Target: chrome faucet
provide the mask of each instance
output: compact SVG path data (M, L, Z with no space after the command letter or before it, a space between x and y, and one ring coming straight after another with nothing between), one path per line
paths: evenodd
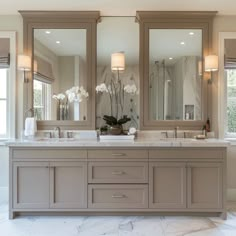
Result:
M178 131L179 127L177 125L174 129L174 138L178 138Z
M59 128L58 126L54 128L54 137L57 138L61 138L61 131L60 126Z

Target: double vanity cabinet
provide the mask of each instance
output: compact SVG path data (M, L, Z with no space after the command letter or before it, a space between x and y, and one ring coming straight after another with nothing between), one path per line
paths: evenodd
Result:
M78 145L46 145L40 144L9 145L10 155L10 218L14 218L18 214L103 214L115 215L120 214L171 214L185 215L189 214L202 215L213 213L226 218L226 201L225 197L226 191L226 146L214 147L165 147L150 145L122 145L102 144L98 142L94 144Z

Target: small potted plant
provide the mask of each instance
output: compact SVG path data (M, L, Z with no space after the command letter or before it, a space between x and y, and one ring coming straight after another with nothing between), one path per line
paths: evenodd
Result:
M108 133L112 135L119 135L123 133L123 129L122 125L131 120L132 119L128 118L125 114L121 119L118 119L113 116L104 115L103 118L108 126Z

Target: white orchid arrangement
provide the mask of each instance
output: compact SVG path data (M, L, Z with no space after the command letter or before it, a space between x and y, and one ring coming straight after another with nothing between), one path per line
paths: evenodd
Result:
M60 101L64 100L65 96L63 93L59 93L60 94L55 95L57 94L55 94L51 97L57 100Z
M70 89L66 91L66 95L68 96L68 99L70 103L73 102L82 102L84 98L88 98L89 94L88 93L83 87L84 86L78 87L80 86L75 86Z
M126 84L128 85L124 86L124 91L127 93L132 95L136 95L137 94L138 96L139 92L135 84L129 85L131 84Z
M135 95L137 94L138 96L139 92L135 84L129 85L131 84L128 84L123 87L125 88L123 88L126 93L131 95ZM108 93L112 93L112 90L110 84L108 87L105 83L101 83L101 84L96 86L96 91L97 93L101 92L101 93L105 92Z
M134 83L125 85L123 84L122 83L120 79L119 79L116 81L112 78L108 84L105 83L106 81L96 86L96 92L101 94L106 93L109 95L110 101L111 116L116 117L114 118L118 119L118 116L123 116L124 107L125 101L125 94L127 94L131 96L137 95L139 92L137 87ZM112 106L114 105L115 107Z

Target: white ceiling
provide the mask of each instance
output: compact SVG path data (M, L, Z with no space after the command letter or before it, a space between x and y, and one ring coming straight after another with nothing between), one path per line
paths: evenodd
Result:
M73 56L80 55L85 61L86 55L86 30L84 29L35 29L34 32L34 38L36 38L39 42L52 51L55 55L60 56ZM60 41L60 44L57 44L56 41ZM45 33L50 31L50 34Z
M70 10L74 11L77 10L99 10L101 13L101 15L109 15L107 16L116 15L118 16L123 15L135 16L136 10L155 10L162 11L166 10L171 11L189 11L193 10L197 11L217 11L221 14L236 14L236 0L169 0L116 0L118 1L110 0L37 0L7 0L2 3L0 9L0 14L4 14L6 15L13 14L17 14L18 10Z
M160 61L165 60L168 64L172 64L181 57L188 56L196 56L201 57L202 53L202 31L199 29L151 29L150 32L149 56L152 63L156 61ZM190 35L191 32L194 35ZM172 58L171 60L168 58Z

